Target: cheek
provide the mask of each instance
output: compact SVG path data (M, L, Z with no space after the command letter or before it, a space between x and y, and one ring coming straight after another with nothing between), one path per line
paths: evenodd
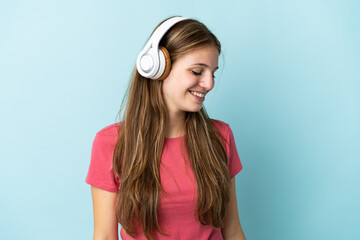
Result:
M163 94L167 96L169 98L175 98L184 97L189 93L189 89L193 88L197 83L197 78L190 73L184 74L180 74L177 76L172 75L171 78L165 79L162 86L163 90Z
M193 74L190 73L185 76L187 77L184 77L183 81L183 85L187 88L189 89L197 85L198 81L198 77L193 75Z
M163 84L162 89L164 97L169 100L171 99L174 99L174 97L178 96L178 87L175 83L174 85L174 81L165 81ZM170 100L172 101L174 100Z

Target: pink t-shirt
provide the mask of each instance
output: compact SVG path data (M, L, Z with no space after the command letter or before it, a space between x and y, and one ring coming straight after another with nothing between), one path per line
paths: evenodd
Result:
M160 173L161 182L163 189L167 194L160 194L160 202L158 210L159 222L161 228L169 237L164 236L156 232L156 239L186 239L209 240L207 239L219 240L223 239L220 228L214 228L209 225L202 225L195 217L197 193L196 180L187 155L183 159L180 147L180 143L185 141L185 136L175 138L166 138L161 158ZM120 122L109 126L99 131L94 139L91 156L91 160L87 176L85 182L93 186L111 192L117 192L119 188L119 183L112 171L112 161L114 149L118 135L118 129ZM226 151L228 159L228 167L231 179L243 169L236 147L233 134L228 124L218 120L212 120L214 125L226 140ZM123 240L133 239L121 228L120 235ZM142 233L137 235L135 239L147 240Z

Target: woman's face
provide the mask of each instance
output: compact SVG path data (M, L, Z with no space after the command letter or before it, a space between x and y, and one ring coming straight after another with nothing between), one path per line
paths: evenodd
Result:
M202 108L202 104L205 99L205 95L214 87L214 79L213 75L218 67L218 59L219 53L216 47L212 45L207 45L196 49L178 58L172 66L171 70L167 78L163 80L162 89L166 105L170 114L175 114L186 111L189 112L197 112Z

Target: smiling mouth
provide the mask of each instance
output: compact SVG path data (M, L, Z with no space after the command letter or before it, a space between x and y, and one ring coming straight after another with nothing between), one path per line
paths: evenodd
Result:
M189 90L190 94L191 94L198 97L203 98L205 97L206 93L196 92L198 91L193 91Z

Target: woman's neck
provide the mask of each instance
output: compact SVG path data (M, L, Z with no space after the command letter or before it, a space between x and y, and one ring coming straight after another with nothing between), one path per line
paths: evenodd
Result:
M168 121L167 126L165 138L174 138L179 137L185 135L185 112L181 111L182 112L173 113L169 113L168 117Z

